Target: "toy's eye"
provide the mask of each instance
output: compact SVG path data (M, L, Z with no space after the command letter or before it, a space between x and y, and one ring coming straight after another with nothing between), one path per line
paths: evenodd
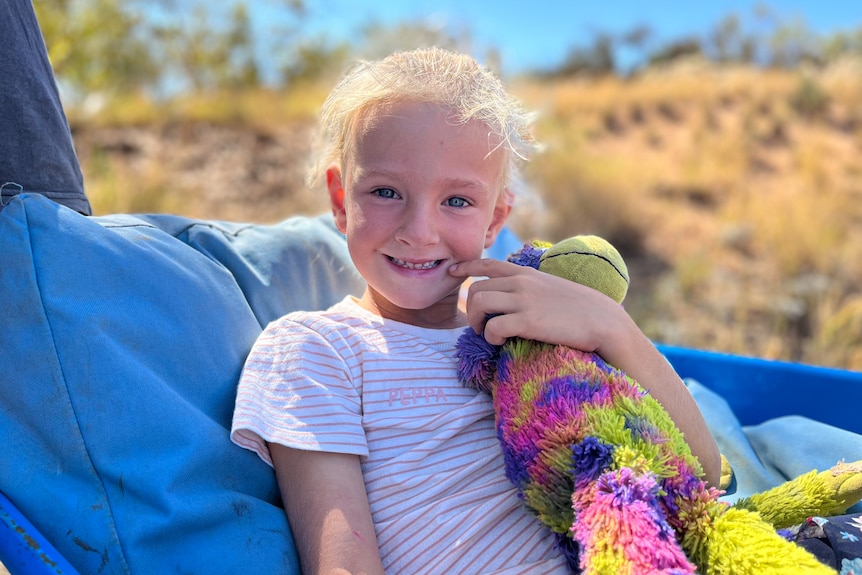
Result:
M372 191L372 193L382 198L393 199L399 198L399 195L393 189L389 188L379 188Z
M453 197L446 200L446 205L457 208L470 206L470 203L465 198L459 197Z

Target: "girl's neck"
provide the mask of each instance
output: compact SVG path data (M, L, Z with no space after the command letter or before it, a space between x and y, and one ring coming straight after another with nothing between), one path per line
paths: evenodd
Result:
M398 307L378 294L373 288L367 287L359 302L363 308L384 318L419 327L434 329L450 329L464 327L468 325L466 314L459 305L459 296L458 292L451 294L428 308L417 310Z

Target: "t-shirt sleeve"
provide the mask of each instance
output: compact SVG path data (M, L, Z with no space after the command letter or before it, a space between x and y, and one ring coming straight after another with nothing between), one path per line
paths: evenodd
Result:
M266 443L276 443L297 449L343 453L367 456L368 450L362 419L361 387L356 380L360 376L350 348L334 329L324 336L317 329L283 317L266 328L253 347L247 359L239 382L230 438L238 445L256 452L266 463L273 465Z

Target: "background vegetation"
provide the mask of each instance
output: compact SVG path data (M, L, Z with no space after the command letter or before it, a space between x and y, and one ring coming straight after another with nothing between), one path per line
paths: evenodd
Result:
M862 370L862 40L862 28L826 37L815 36L801 21L786 21L763 5L748 15L729 15L704 36L659 43L647 26L617 36L601 33L574 45L561 65L504 79L528 105L541 111L537 131L548 147L526 170L533 193L522 198L514 228L522 236L557 240L575 233L600 233L613 241L627 258L634 282L626 305L651 338L667 343ZM305 187L304 177L317 108L345 64L358 56L378 56L395 49L431 43L468 50L470 31L438 29L418 21L387 28L372 23L350 45L302 35L306 6L301 0L272 3L283 29L264 44L254 32L246 1L210 5L188 1L88 0L39 0L36 7L63 92L89 194L98 213L162 211L196 217L271 222L295 213L318 213L328 209L322 193ZM621 69L622 54L636 54L636 65ZM491 68L499 65L495 53L483 57Z

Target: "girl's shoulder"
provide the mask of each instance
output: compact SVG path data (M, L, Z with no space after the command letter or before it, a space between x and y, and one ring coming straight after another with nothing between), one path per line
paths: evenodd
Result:
M361 309L352 297L348 297L325 310L307 311L295 311L280 317L267 326L260 338L272 341L309 342L327 343L336 347L345 345L362 347L362 342L379 337L382 321Z
M300 311L289 313L270 324L265 331L265 336L282 338L324 341L336 347L347 344L356 354L360 350L393 352L402 348L407 353L416 353L418 349L426 347L439 350L454 350L455 343L464 328L441 330L414 326L383 318L361 306L356 298L349 296L328 309L319 311Z

